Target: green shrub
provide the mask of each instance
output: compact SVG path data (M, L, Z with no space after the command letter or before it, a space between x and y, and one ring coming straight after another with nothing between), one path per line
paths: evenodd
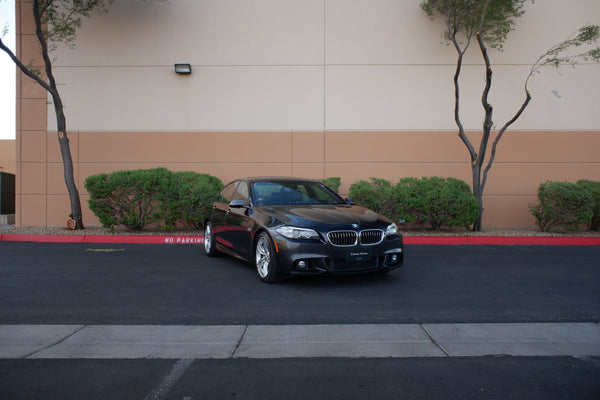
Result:
M360 180L350 185L349 192L349 196L356 204L361 206L367 208L371 209L377 212L381 212L376 208L376 202L375 189L371 183L363 180Z
M479 215L479 206L468 185L464 182L455 178L425 177L423 178L403 178L395 185L384 179L371 178L370 182L359 181L350 186L350 196L357 204L373 210L393 220L402 219L409 223L420 224L429 224L434 230L439 229L443 226L463 226L467 227L473 223Z
M193 225L197 230L201 229L212 208L213 203L219 191L223 188L223 184L221 180L211 175L186 171L175 173L177 185L174 197L178 199L177 205L178 209L177 215Z
M162 198L161 191L171 177L171 172L164 168L157 168L148 170L129 170L117 171L110 174L103 174L87 177L85 187L90 195L89 206L99 219L103 226L112 230L116 225L123 225L133 230L142 230L145 226L157 222L160 215L157 200Z
M174 173L164 168L117 171L110 174L102 174L90 176L86 179L85 186L90 196L89 204L90 208L99 219L103 226L112 230L119 225L123 225L132 230L141 230L152 224L161 224L163 229L170 231L174 230L178 221L183 220L187 221L198 228L203 223L205 216L222 184L219 179L205 174L199 174L192 172L178 172Z
M368 208L384 216L394 220L398 217L397 212L398 204L397 193L392 183L384 179L378 178L370 178L369 182L361 180L352 184L349 189L349 197L357 204L363 207Z
M339 177L327 177L329 178L320 179L320 183L321 182L337 193L338 193L338 190L341 185L341 178Z
M592 206L593 200L592 196L582 185L566 182L558 182L548 181L539 185L537 196L540 204L535 205L530 205L530 210L536 219L536 224L542 232L566 229L570 231L574 231L578 230L581 224L590 224L593 214Z
M458 179L437 177L424 177L420 179L408 178L401 179L397 186L400 202L398 206L400 217L411 223L428 224L435 230L439 229L443 226L461 226L467 228L478 218L481 209L468 184Z
M154 203L157 208L155 215L157 223L161 224L161 228L166 231L174 231L178 221L181 217L179 190L180 183L178 181L176 174L170 171L167 171L168 173L161 182L161 186L157 192Z
M90 196L88 203L91 210L97 216L104 227L111 228L115 226L117 222L113 216L111 210L113 206L107 199L112 196L112 189L108 184L109 175L105 173L101 173L102 174L88 176L85 181L85 186Z
M596 231L600 230L600 181L580 180L575 183L579 186L584 188L592 197L592 208L593 214L590 222L588 225L588 230L592 231Z

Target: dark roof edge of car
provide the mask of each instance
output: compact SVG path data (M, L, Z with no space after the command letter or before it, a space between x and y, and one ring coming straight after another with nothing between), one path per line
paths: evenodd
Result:
M258 176L254 177L244 177L236 179L232 181L244 180L251 181L299 181L320 182L318 179L314 179L297 177L281 176Z

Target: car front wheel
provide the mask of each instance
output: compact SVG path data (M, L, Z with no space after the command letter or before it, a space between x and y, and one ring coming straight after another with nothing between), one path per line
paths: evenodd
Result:
M262 232L259 236L255 248L255 265L259 278L264 282L271 283L279 280L276 263L275 255L273 249L273 243L270 237L266 232Z
M212 225L210 222L207 222L205 226L204 233L204 247L206 255L210 257L213 257L219 254L218 250L216 250L214 240Z

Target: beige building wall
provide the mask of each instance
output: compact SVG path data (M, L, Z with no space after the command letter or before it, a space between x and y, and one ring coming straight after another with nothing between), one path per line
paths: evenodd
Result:
M16 144L15 140L0 140L0 172L15 174L16 172Z
M88 175L116 170L162 166L172 169L211 173L226 181L242 175L290 175L314 178L341 176L343 194L354 181L374 176L395 180L405 176L452 176L471 182L468 153L457 137L452 112L455 51L441 43L442 22L430 20L415 2L388 0L180 0L162 3L117 0L110 13L84 22L75 49L58 48L55 67L64 100L73 157L87 225L99 224L88 208L83 182ZM599 65L582 65L537 75L530 86L534 99L523 117L503 139L486 189L484 226L533 226L528 204L535 201L536 187L545 180L600 179L600 115L597 111L600 90ZM52 106L46 104L46 95L26 78L18 80L17 167L17 225L63 225L69 212ZM600 24L600 3L596 0L548 0L531 5L501 52L491 51L494 73L492 100L497 125L502 125L523 101L523 82L536 56L586 23ZM480 99L484 73L477 51L472 51L465 66L462 87L464 123L476 143L482 117ZM17 0L18 50L38 63L27 2ZM193 74L185 76L174 74L173 63L192 63Z

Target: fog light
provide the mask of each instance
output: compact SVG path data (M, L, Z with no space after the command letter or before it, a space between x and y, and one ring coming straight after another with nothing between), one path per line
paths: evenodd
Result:
M300 269L306 269L307 267L307 262L305 260L301 260L297 262L297 267Z
M391 257L391 261L392 263L396 263L398 260L398 256L397 254L393 254Z

